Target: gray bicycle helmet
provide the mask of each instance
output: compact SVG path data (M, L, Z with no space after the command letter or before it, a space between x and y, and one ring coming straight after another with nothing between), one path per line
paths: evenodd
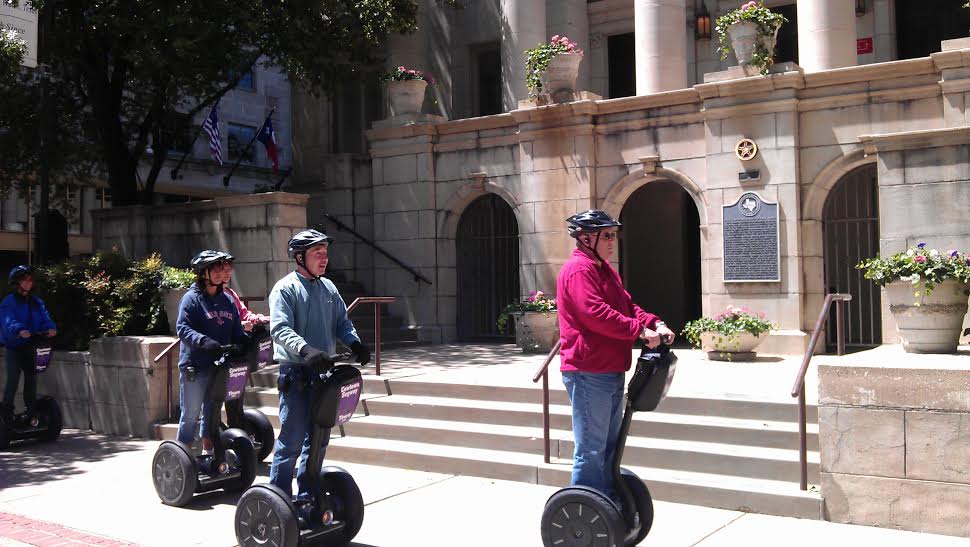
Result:
M190 260L190 266L196 273L200 273L215 264L223 262L231 262L235 259L231 254L222 251L208 250L203 250Z
M298 233L291 238L288 243L288 255L291 259L295 259L298 253L307 251L309 248L322 243L332 243L334 239L319 231L314 229L308 229Z
M606 228L615 227L620 227L621 223L613 218L604 211L591 209L571 216L566 219L568 232L571 237L577 238L582 234L589 234L601 231Z

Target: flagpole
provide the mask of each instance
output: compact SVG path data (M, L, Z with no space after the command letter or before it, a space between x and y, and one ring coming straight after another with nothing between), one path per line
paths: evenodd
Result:
M256 131L244 150L239 156L227 174L223 178L223 183L224 187L228 187L229 181L235 170L246 155L252 146L260 132L266 124L266 120L269 120L276 109L275 105L264 120L264 124Z
M188 154L192 152L195 143L200 133L202 133L202 126L200 125L197 129L192 141L187 149L183 154L175 167L170 171L170 176L173 181L178 179L178 173ZM217 101L210 110L205 119L207 119L219 101Z
M277 184L276 184L274 189L275 191L279 191L284 182L287 177L291 174L292 168L286 171L281 177Z

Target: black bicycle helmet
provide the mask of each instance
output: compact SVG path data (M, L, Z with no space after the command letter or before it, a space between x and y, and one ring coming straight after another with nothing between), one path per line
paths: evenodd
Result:
M297 253L307 251L309 248L322 243L332 243L334 239L315 229L308 229L298 233L291 238L288 243L288 256L292 259L296 258Z
M569 235L574 238L578 238L580 234L588 234L597 232L606 228L615 227L620 227L621 223L613 218L604 211L591 209L574 215L566 219Z
M33 267L26 265L18 265L13 268L9 273L8 277L8 281L10 284L14 284L18 282L23 277L32 273L34 269Z
M190 265L195 272L199 273L207 269L213 265L222 262L231 262L235 259L231 254L222 251L208 250L204 250L199 253L191 260Z

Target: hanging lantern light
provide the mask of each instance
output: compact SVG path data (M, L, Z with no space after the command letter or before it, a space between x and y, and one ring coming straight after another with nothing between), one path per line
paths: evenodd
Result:
M861 16L865 15L867 10L866 4L866 0L856 0L855 7L856 15Z
M706 40L711 38L711 17L703 1L702 0L700 9L697 13L695 24L695 35L697 39Z

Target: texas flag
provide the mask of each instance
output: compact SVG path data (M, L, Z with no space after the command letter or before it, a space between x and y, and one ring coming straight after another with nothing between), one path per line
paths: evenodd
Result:
M269 115L265 121L256 138L264 145L267 156L273 163L274 171L278 172L279 164L275 134L271 122L271 118Z

